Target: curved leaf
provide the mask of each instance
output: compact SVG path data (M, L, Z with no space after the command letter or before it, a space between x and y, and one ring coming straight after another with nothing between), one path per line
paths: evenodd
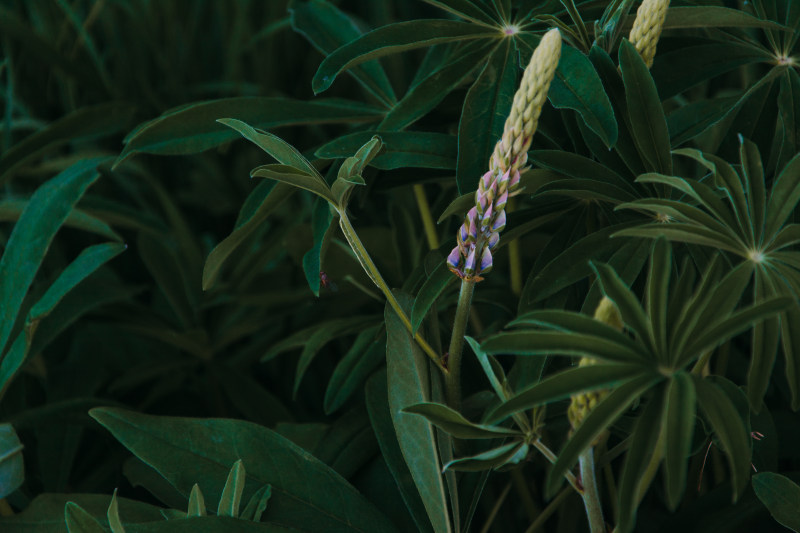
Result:
M800 506L800 486L785 476L771 472L764 472L753 475L752 484L755 492L759 499L769 510L774 519L784 526L796 532L800 531L800 514L798 510Z
M523 436L519 431L502 427L471 423L459 413L444 405L435 403L424 402L404 408L402 412L422 415L430 422L452 436L459 439L491 439L504 437Z

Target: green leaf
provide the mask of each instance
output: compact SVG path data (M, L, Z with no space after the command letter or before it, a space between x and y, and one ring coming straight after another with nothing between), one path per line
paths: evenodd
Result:
M780 90L777 103L778 111L778 125L773 143L772 152L770 159L770 168L782 169L794 155L800 152L800 77L794 69L787 69L780 80Z
M260 131L240 120L229 118L221 118L216 121L240 133L242 137L248 140L276 159L281 164L293 167L298 170L307 174L321 178L316 168L292 146L273 134L264 131Z
M763 472L754 475L752 479L753 488L758 498L767 508L774 519L784 526L796 532L800 531L800 514L798 510L800 506L800 486L784 476L773 472Z
M107 512L107 517L112 533L125 533L125 529L120 519L119 512L119 507L116 495L117 493L117 489L115 489Z
M396 483L402 499L420 532L429 533L433 530L420 494L416 486L410 470L403 456L393 422L390 407L388 402L387 373L385 369L377 371L367 382L365 393L367 407L372 427L379 444L382 455Z
M777 354L780 336L780 316L773 316L755 324L752 331L751 357L747 375L747 393L750 404L755 411L759 410L767 390ZM764 275L763 269L754 269L754 298L756 302L762 302L767 296L775 294L775 287L769 275Z
M209 254L204 264L202 280L202 289L207 290L214 286L225 263L234 251L257 229L262 225L272 211L282 204L295 192L296 188L284 183L262 182L253 191L246 201L240 214L240 219L232 233L217 245Z
M469 42L450 57L445 64L431 73L421 81L410 88L404 96L385 116L378 129L383 130L402 130L419 119L433 109L449 94L467 80L472 73L486 61L491 49L491 42L481 41Z
M423 284L418 293L413 305L410 318L412 326L412 331L415 335L422 324L425 317L430 309L436 301L453 282L457 279L449 269L446 262L442 261L437 266Z
M667 124L655 84L646 65L631 43L624 39L619 50L619 59L624 85L633 138L649 170L666 174L672 174L672 162L670 150L670 139Z
M271 179L307 190L335 205L336 200L322 177L306 173L288 165L269 164L257 167L251 171L251 177L258 177Z
M628 380L613 390L599 403L594 408L575 431L559 454L555 464L548 474L547 479L547 492L553 494L557 488L564 473L576 463L580 455L605 431L618 419L641 394L663 378L661 375L648 373Z
M696 137L725 116L739 98L733 97L721 97L708 100L701 100L682 105L669 113L666 117L671 146L678 146Z
M238 517L240 505L245 484L245 470L242 461L238 460L233 465L229 473L222 492L218 506L217 515L222 516Z
M240 459L249 465L248 480L242 496L248 498L268 482L274 490L270 502L270 519L287 527L316 531L395 531L392 525L348 483L332 470L303 450L269 429L245 421L222 419L196 419L150 416L114 408L95 408L89 413L138 457L157 470L183 494L187 494L196 481L205 495L213 501L221 497L230 464Z
M133 116L134 107L129 104L113 103L104 103L99 105L84 107L66 115L20 141L5 152L0 159L0 185L12 176L13 171L36 158L45 154L68 142L78 139L91 139L106 136L117 132L128 125Z
M609 148L613 147L617 142L618 132L617 122L609 99L598 75L588 58L581 52L569 46L563 46L561 50L561 58L554 78L549 89L548 98L554 107L560 109L572 109L578 112L587 126L602 139L603 143Z
M187 328L195 322L197 310L193 301L193 290L191 294L184 280L186 271L181 261L180 253L175 244L167 239L161 239L146 233L141 233L137 241L137 247L141 258L145 266L165 296L181 325Z
M364 143L352 157L348 157L342 164L338 171L337 178L334 182L331 188L332 193L336 200L340 211L346 209L352 189L356 185L367 185L364 180L362 174L366 166L372 162L384 146L379 136L375 135L371 139Z
M480 176L486 172L491 154L496 143L502 135L505 120L510 110L517 83L518 64L512 41L507 39L500 42L492 53L483 69L467 93L463 106L459 125L458 140L457 182L459 193L463 194L476 189Z
M375 136L380 138L384 151L369 161L369 165L382 170L390 170L409 167L418 168L434 168L455 169L457 147L456 136L438 133L418 132L389 132L369 130L345 135L331 141L319 148L315 153L317 157L329 159L348 157Z
M244 520L250 520L256 522L260 522L263 514L267 507L269 500L271 497L271 485L265 485L253 494L242 513L240 518Z
M105 533L105 531L99 522L77 504L73 502L68 502L65 507L64 514L68 533Z
M24 298L37 272L46 252L56 233L86 189L100 176L95 169L102 159L87 159L74 164L44 184L34 193L11 234L0 261L0 357L4 352Z
M684 372L678 372L670 379L664 392L664 426L661 430L665 438L665 452L663 466L664 485L669 508L674 511L677 507L685 490L689 458L691 454L691 450L696 414L696 391L690 375Z
M0 425L0 498L6 498L22 486L25 477L24 472L24 466L22 454L23 446L11 424L5 423Z
M723 27L738 27L745 28L754 27L776 29L786 29L779 24L772 21L754 17L747 12L736 9L715 6L679 7L669 7L664 23L664 28L700 28Z
M775 179L769 198L766 210L766 222L764 230L764 234L767 239L775 235L786 222L800 200L800 154L796 154L787 164Z
M430 422L444 431L458 439L490 439L504 437L521 436L520 431L496 426L471 423L459 413L444 405L435 403L424 402L419 404L412 405L403 409L403 413L410 413L422 415Z
M672 248L666 239L660 237L654 244L650 262L650 267L647 279L646 291L646 299L647 313L653 328L654 343L658 351L659 359L666 363L668 359L667 346L668 342L667 327L667 310L669 285L672 266Z
M312 248L305 253L302 260L303 270L308 284L314 295L318 297L320 289L323 256L328 243L338 225L332 223L333 219L330 204L321 198L317 198L314 204L312 215L312 224L313 244ZM337 196L335 192L332 193Z
M323 405L326 414L330 414L341 408L353 395L356 391L360 390L371 373L384 361L386 352L385 338L382 332L382 323L361 331L352 345L336 366L326 389Z
M187 517L202 516L206 516L207 512L203 494L198 484L196 482L192 487L189 497Z
M645 480L645 472L653 458L659 458L663 452L659 447L659 438L662 424L663 412L663 397L658 390L647 402L637 420L632 434L620 480L619 491L619 506L620 512L617 526L621 533L632 531L635 525L635 521L640 495L649 488L641 483Z
M115 241L120 242L124 239L114 231L108 224L99 218L77 208L73 208L62 225L67 227L79 229L83 231L90 232ZM17 221L30 201L26 199L12 199L0 200L0 221Z
M292 2L289 9L292 27L307 38L325 57L341 46L360 37L362 33L353 19L348 16L331 3L325 0L314 0L306 2ZM387 76L378 61L371 61L349 70L350 74L366 89L385 104L390 105L397 101L394 92Z
M735 501L747 485L750 468L750 436L736 408L730 399L720 387L711 381L693 376L699 406L722 445L730 466L730 473L732 480L733 497Z
M491 37L498 37L502 34L496 29L477 26L473 24L457 21L417 19L413 21L390 24L372 31L339 48L327 56L318 69L312 81L312 87L316 95L329 88L339 73L366 61L399 52L441 43Z
M449 462L445 465L444 470L449 470L475 472L498 468L509 463L517 463L523 460L527 455L529 446L520 440L512 443L471 456L458 458Z
M594 335L573 332L527 331L501 333L488 337L480 346L486 353L494 354L536 355L540 356L555 355L567 355L595 357L609 362L628 363L642 362L644 358L640 350L633 350L628 346L607 338Z
M385 314L387 333L387 360L389 405L399 444L420 496L436 533L451 532L451 527L444 484L434 430L430 423L418 416L403 412L409 406L430 401L428 394L431 380L439 377L430 375L429 361L391 307L387 304ZM407 309L412 303L409 297L399 293L398 301Z
M536 150L529 152L530 161L541 167L549 169L574 179L591 180L614 186L622 190L631 199L639 197L639 191L626 179L611 169L587 157L560 150ZM562 185L563 179L550 184L554 186Z
M493 409L487 417L488 422L497 423L517 412L565 399L582 392L612 387L624 381L630 380L644 371L644 367L636 365L624 364L599 364L573 368L550 376L513 396Z
M65 295L104 264L125 250L127 246L123 244L113 243L105 243L91 246L83 250L80 255L65 268L43 295L29 311L27 320L28 324L40 320L46 316L55 308Z
M366 104L339 99L320 99L309 102L287 98L271 97L236 97L190 104L167 111L159 117L138 126L125 139L126 146L115 163L115 167L137 153L168 155L192 154L201 152L237 138L236 132L216 122L219 118L227 117L236 118L260 129L270 129L282 126L313 124L370 122L380 118L380 111Z
M478 24L490 25L494 25L496 22L492 15L486 12L481 6L480 2L476 3L470 0L423 0L423 1L446 11L464 19L469 20Z

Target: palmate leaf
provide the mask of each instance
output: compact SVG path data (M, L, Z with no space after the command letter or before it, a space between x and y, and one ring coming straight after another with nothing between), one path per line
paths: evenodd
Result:
M313 91L318 94L329 88L339 73L361 63L387 55L417 48L426 47L441 43L484 38L498 37L502 35L498 29L459 21L429 19L390 24L372 31L339 48L325 58L318 69L312 82Z

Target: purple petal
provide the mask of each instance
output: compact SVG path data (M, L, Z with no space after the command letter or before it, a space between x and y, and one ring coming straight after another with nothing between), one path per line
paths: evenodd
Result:
M451 252L447 258L447 263L451 268L458 269L461 259L460 249L457 245Z
M498 198L496 199L494 203L494 207L496 211L500 211L504 209L504 208L507 203L508 197L508 192L504 191L502 195Z
M475 247L472 247L470 252L466 258L465 264L463 269L465 274L469 276L473 274L475 270L476 256L475 258L476 252Z
M462 224L459 230L457 238L459 244L462 243L466 242L468 238L468 227L466 222Z
M504 210L499 212L495 218L494 222L492 226L492 231L499 232L505 227L506 223L506 215Z
M493 208L491 204L490 204L486 210L486 211L483 216L481 224L481 227L484 228L487 226L493 215Z
M493 264L492 255L490 250L487 246L484 250L481 258L480 269L479 273L482 274L487 272L491 269Z
M519 185L520 179L520 175L519 171L515 171L514 175L511 177L508 189L512 191Z
M488 242L488 246L491 250L492 249L496 246L499 241L499 232L492 232L489 237Z

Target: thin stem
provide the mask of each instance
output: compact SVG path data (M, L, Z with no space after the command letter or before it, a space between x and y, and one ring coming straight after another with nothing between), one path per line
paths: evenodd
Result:
M414 184L413 189L422 221L429 247L432 250L438 249L440 245L435 225L427 199L425 193L423 185L419 184Z
M594 448L591 447L579 456L579 461L581 476L581 481L584 490L582 495L591 533L603 533L605 529L601 503L598 490L594 462Z
M354 229L345 212L340 212L340 226L351 248L362 267L373 282L381 291L408 331L413 332L411 322L380 273ZM449 377L449 373L442 363L442 359L418 332L413 335L417 343L435 364Z
M558 508L570 494L570 487L565 487L545 508L528 528L524 533L533 533L542 527L547 520Z
M461 371L461 360L467 323L475 285L474 281L462 280L459 297L448 354L447 367L448 373L446 377L446 396L448 405L456 411L460 411L461 405L461 385L460 381Z
M531 444L546 457L551 464L555 464L558 457L543 443L538 439ZM582 494L582 489L578 485L576 477L571 472L567 471L564 475L565 478L572 487L580 494Z

